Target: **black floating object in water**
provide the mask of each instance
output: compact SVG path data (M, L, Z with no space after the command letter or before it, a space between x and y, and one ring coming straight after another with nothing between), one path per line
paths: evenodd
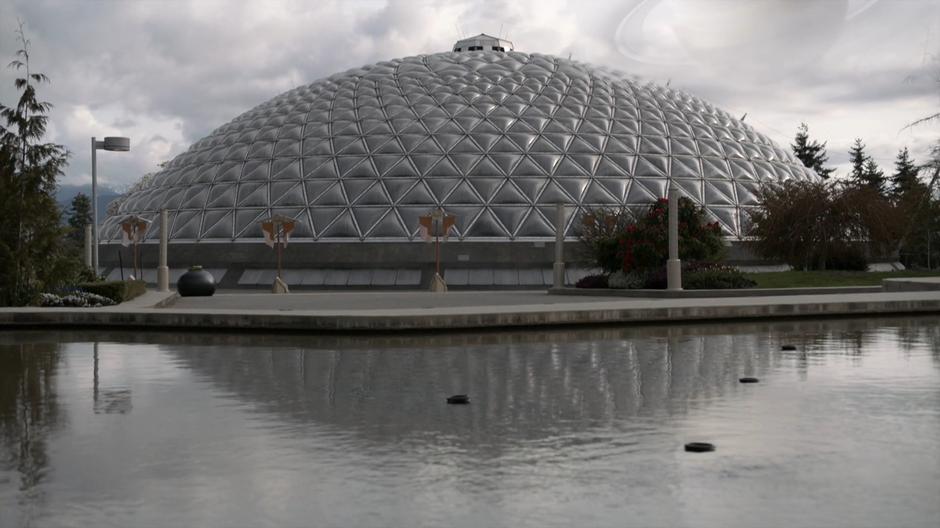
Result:
M449 396L446 400L448 404L469 404L470 402L469 396L465 394L461 394L457 395Z
M755 377L741 377L743 378L739 378L739 382L742 383L758 383L759 379Z
M687 443L684 447L686 452L710 452L715 450L715 445L710 443L700 442L693 442Z
M797 347L794 345L783 345L781 348L781 350L786 351L793 351L797 350Z

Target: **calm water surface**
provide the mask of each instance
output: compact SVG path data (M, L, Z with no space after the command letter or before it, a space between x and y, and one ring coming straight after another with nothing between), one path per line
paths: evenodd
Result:
M940 526L940 317L591 330L362 338L148 333L0 332L0 527L315 526L319 527L422 526L476 527L619 526ZM681 447L688 441L709 441L719 446L715 453L686 454ZM446 406L444 396L466 392L473 398L470 406ZM759 384L739 385L740 376L759 376ZM781 344L796 344L798 351L780 351Z

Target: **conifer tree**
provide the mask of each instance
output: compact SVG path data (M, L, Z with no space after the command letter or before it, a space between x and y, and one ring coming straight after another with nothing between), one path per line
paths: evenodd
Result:
M891 178L892 192L895 197L901 197L909 195L910 192L917 188L919 183L918 178L919 170L911 158L907 146L899 151L895 163L895 171Z
M862 184L865 171L865 162L867 161L868 157L865 151L865 146L860 138L856 138L855 142L849 151L849 160L852 166L850 177L854 184Z
M878 191L880 194L884 194L886 179L884 173L873 159L868 157L864 163L862 176L860 184L871 188Z
M58 177L67 163L68 152L62 145L42 142L52 104L39 100L35 86L48 81L45 75L31 70L29 42L26 38L21 24L17 33L21 46L9 67L25 74L15 79L14 86L20 94L16 104L8 107L0 103L0 211L4 211L0 218L0 305L29 303L41 289L51 287L71 278L69 274L75 272L74 257L61 242L64 230L60 223L60 212L53 195Z
M91 224L93 217L91 207L91 201L89 197L83 193L78 193L72 200L68 212L69 216L67 222L70 228L69 236L74 240L79 241L83 240L85 226Z
M791 144L791 148L796 156L804 165L804 166L813 170L824 179L828 179L831 174L835 169L823 166L828 162L828 156L825 149L826 143L821 144L814 140L810 141L808 133L808 126L802 122L795 137L795 142Z

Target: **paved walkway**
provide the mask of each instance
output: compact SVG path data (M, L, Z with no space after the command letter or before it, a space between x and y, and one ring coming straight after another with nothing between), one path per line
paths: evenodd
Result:
M212 297L180 298L152 292L129 303L114 307L87 309L51 308L0 308L0 326L80 326L214 329L228 331L249 329L266 330L358 332L364 331L437 330L592 324L670 322L706 320L896 314L901 313L940 313L940 291L847 293L710 298L623 298L559 295L541 292L484 291L437 294L426 292L325 292L278 295L263 293L221 293Z

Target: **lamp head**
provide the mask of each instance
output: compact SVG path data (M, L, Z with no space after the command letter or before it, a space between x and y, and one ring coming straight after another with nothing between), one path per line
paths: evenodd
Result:
M110 151L130 151L130 139L126 137L105 137L103 143L103 149Z

